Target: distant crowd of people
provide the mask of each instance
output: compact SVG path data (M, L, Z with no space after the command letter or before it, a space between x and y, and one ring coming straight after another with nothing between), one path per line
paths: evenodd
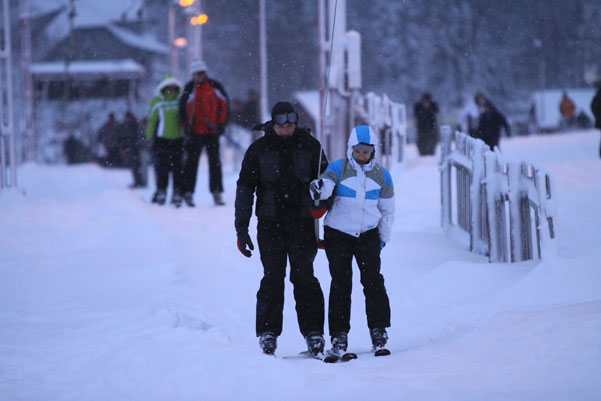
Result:
M464 132L475 138L483 140L492 150L499 145L502 129L506 136L511 136L511 129L505 117L482 92L477 92L473 100L469 99L460 114L458 127ZM417 135L416 143L420 156L433 155L439 140L438 115L440 109L430 93L423 93L420 100L413 106Z

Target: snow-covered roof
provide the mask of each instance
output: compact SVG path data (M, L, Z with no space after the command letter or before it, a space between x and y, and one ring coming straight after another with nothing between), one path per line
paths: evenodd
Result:
M300 91L294 92L293 96L303 107L310 115L317 124L320 119L319 93L319 91L315 90L306 90L304 91Z
M46 62L32 63L30 69L31 73L39 80L44 79L48 80L60 78L67 74L77 79L99 79L105 76L112 78L132 79L141 77L145 70L143 66L129 58L124 60L96 61L73 61L68 64L68 70L65 62Z
M158 41L153 37L149 35L140 35L123 28L110 24L105 26L111 33L121 41L129 46L160 54L168 54L169 50L168 46Z
M137 18L137 13L143 6L143 0L130 0L126 1L120 0L77 0L75 4L76 15L74 19L74 23L75 27L79 27L93 25L106 24L112 21L121 20L124 16L128 21ZM68 0L31 0L30 9L33 14L42 13L68 4Z

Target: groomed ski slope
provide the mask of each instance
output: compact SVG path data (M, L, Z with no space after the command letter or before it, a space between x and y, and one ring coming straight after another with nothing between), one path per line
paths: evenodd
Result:
M350 349L360 354L358 360L342 364L325 364L315 360L283 359L285 355L294 355L306 347L298 331L291 287L287 281L283 331L275 358L261 354L254 333L255 297L262 271L258 251L248 260L236 250L233 223L233 205L238 168L226 160L224 170L226 207L213 207L208 191L206 155L202 157L194 209L148 204L153 188L134 191L125 188L130 181L129 171L103 169L95 165L63 166L24 165L18 170L19 188L0 191L0 400L387 400L601 400L601 161L598 156L599 131L592 131L503 139L501 145L507 159L528 160L553 173L557 191L557 240L543 244L544 260L512 264L489 264L486 258L470 253L441 233L438 158L417 158L414 145L409 145L405 165L392 169L397 199L397 213L392 239L383 252L383 272L391 302L393 327L389 328L391 356L376 359L367 353L369 344L361 286L355 273ZM327 298L329 278L325 253L320 250L314 268ZM256 221L253 217L251 235L254 239Z

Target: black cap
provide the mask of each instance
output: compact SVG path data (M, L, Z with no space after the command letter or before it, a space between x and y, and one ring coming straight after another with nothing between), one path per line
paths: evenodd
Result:
M288 102L284 101L285 102L279 102L274 105L271 111L271 115L272 119L277 114L295 113L295 110L292 104Z

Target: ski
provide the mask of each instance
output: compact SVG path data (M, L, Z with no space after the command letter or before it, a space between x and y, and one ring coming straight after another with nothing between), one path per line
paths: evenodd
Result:
M326 355L323 359L324 363L328 363L347 362L352 360L357 359L357 355L355 353L349 352L342 354L344 355L339 355L334 352L330 351L326 351Z
M312 354L307 351L303 351L299 353L299 355L308 358L320 360L323 360L324 358L323 354Z
M391 354L390 350L389 350L385 348L381 348L374 351L374 356L378 357L379 356L387 356Z

